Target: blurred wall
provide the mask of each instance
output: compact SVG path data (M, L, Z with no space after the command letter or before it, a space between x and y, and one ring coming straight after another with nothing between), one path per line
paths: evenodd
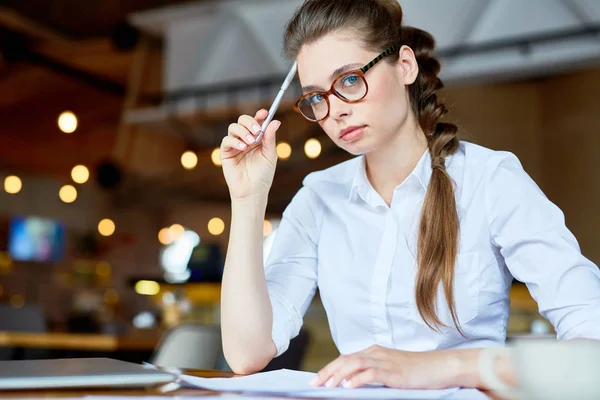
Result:
M584 254L600 265L600 246L598 246L598 236L600 232L600 179L597 174L600 166L600 97L600 68L549 80L540 85L540 90L543 108L542 135L542 147L544 151L544 187L549 197L559 205L565 213L568 226L573 230L581 245Z
M448 117L459 126L459 135L461 139L497 150L504 150L513 152L518 156L527 172L540 184L543 180L543 159L540 144L542 125L542 105L540 101L539 86L535 83L506 83L494 85L481 85L469 87L452 87L445 90L444 102L449 109Z
M584 255L596 263L600 264L600 250L596 238L600 229L600 213L597 208L600 203L600 179L595 175L600 161L600 111L600 101L596 95L600 90L600 69L591 69L575 73L551 77L543 80L464 87L453 87L445 89L444 100L450 111L449 118L459 124L461 139L495 149L512 151L518 156L526 170L550 199L563 210L568 227L577 237Z

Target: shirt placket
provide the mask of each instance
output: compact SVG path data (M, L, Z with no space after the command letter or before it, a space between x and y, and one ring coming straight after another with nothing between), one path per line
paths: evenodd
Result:
M380 246L377 255L371 283L370 305L372 333L377 344L384 347L393 348L392 334L387 317L387 308L388 286L392 266L396 250L396 246L398 233L398 224L391 209L386 209L385 225Z

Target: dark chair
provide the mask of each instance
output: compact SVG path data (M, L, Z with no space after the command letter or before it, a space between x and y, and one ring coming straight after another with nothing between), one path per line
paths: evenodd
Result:
M263 372L281 369L285 369L300 370L302 365L303 360L310 343L310 336L308 331L304 329L301 329L298 336L291 340L288 350L278 357L273 359L263 370Z
M20 308L16 309L7 304L0 304L0 331L21 332L47 332L47 325L45 316L41 307L36 305L27 304ZM25 359L37 359L48 358L49 351L42 349L32 349L0 348L0 360Z
M185 323L170 328L163 336L157 346L150 360L151 363L158 366L192 369L214 369L218 368L219 360L222 355L221 337L219 327L206 326L199 324Z
M72 333L101 333L101 326L93 315L88 313L71 313L68 317L66 322L67 324L67 330Z

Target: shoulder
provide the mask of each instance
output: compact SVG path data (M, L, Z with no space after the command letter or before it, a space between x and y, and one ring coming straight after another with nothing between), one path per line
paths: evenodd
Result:
M514 153L507 151L497 151L467 142L462 142L460 151L463 153L464 171L463 187L474 193L478 192L483 195L482 199L489 213L508 213L520 204L534 204L539 207L547 202L547 198L538 185L525 170L520 160Z
M488 170L496 168L507 163L516 163L520 166L520 162L517 156L512 152L500 150L495 150L466 141L461 141L458 152L461 153L465 166L471 168L479 167Z
M545 197L537 184L524 169L522 163L514 153L507 151L494 150L468 142L461 141L459 149L450 159L448 165L448 171L455 182L458 195L470 200L481 195L480 200L489 207L494 207L503 202L513 203L517 202L534 201L539 198L540 193Z
M479 145L461 140L459 149L456 156L457 167L462 167L470 180L482 180L486 182L493 181L500 172L504 172L508 175L513 175L515 178L528 176L523 167L518 157L513 153L509 151L495 150ZM452 163L455 163L453 158Z

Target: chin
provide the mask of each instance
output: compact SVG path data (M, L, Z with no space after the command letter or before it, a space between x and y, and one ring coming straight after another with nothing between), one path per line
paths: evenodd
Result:
M370 152L374 150L371 146L364 145L360 140L355 142L349 143L338 143L338 146L353 156L357 156L365 154Z

